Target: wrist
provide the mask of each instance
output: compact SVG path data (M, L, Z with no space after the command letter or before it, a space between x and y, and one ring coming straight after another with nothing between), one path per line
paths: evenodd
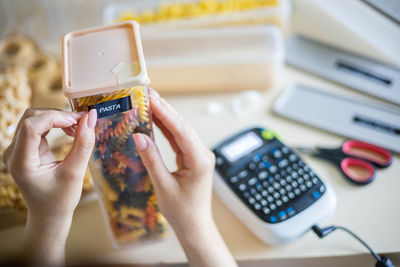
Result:
M183 231L175 231L189 261L190 265L194 267L201 266L237 266L231 254L225 244L211 216L206 220L200 220L193 223Z
M41 217L28 211L28 215L24 237L24 244L22 248L22 260L31 265L36 265L59 266L63 266L65 262L65 245L71 224L72 220L72 216L56 217L57 218L47 217Z
M63 216L46 216L36 213L28 211L27 221L26 226L26 236L29 236L29 238L44 240L51 242L65 242L66 238L67 238L72 221L73 214L67 214Z
M185 220L185 222L178 226L173 226L175 232L179 240L183 243L194 242L192 241L199 242L207 242L207 239L210 239L218 231L216 227L215 223L211 215L210 216L198 218L198 219Z

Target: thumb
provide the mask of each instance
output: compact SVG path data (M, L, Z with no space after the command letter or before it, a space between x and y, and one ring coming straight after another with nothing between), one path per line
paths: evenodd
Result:
M63 161L62 165L69 173L73 172L74 176L81 177L83 178L92 152L95 141L94 127L96 123L97 119L97 113L96 109L93 109L83 117L80 119L72 147L70 151Z
M139 133L133 134L133 136L136 147L142 161L149 174L150 178L152 182L155 187L168 187L168 183L170 174L164 163L158 150L153 141L146 135Z

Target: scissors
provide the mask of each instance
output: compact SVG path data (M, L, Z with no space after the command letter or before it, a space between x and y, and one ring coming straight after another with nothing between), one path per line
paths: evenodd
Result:
M323 147L309 148L300 147L296 149L303 153L309 154L313 156L327 160L335 164L341 171L345 178L358 185L363 185L371 183L374 179L376 175L376 168L385 168L390 166L392 162L392 155L388 150L368 143L356 140L347 140L339 148L321 148Z

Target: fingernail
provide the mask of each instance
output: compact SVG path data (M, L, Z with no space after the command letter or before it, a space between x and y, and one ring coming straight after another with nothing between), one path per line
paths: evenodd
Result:
M97 110L95 109L91 109L88 116L87 124L89 128L93 129L95 127L97 120Z
M77 125L77 120L75 118L71 117L67 117L66 119L71 122L71 123L75 125L76 123Z
M159 98L152 96L150 96L150 98L152 101L153 102L158 105L159 103L160 105L160 101Z
M146 149L147 147L147 142L145 138L142 134L138 133L136 134L133 135L133 136L135 143L136 146L139 151L142 151Z
M160 97L160 95L155 89L150 87L149 89L150 93L155 95L156 97Z

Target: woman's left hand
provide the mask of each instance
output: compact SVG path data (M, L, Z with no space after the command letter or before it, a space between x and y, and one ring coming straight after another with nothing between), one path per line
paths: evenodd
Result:
M64 245L71 224L73 213L80 199L85 171L95 142L94 129L97 118L96 109L86 114L46 109L35 109L31 108L25 112L18 125L13 141L5 151L3 159L18 187L23 195L27 205L28 211L24 251L28 261L33 263L54 264L64 260ZM57 161L49 148L46 137L51 128L61 128L69 135L74 137L74 142L70 151L63 161Z

